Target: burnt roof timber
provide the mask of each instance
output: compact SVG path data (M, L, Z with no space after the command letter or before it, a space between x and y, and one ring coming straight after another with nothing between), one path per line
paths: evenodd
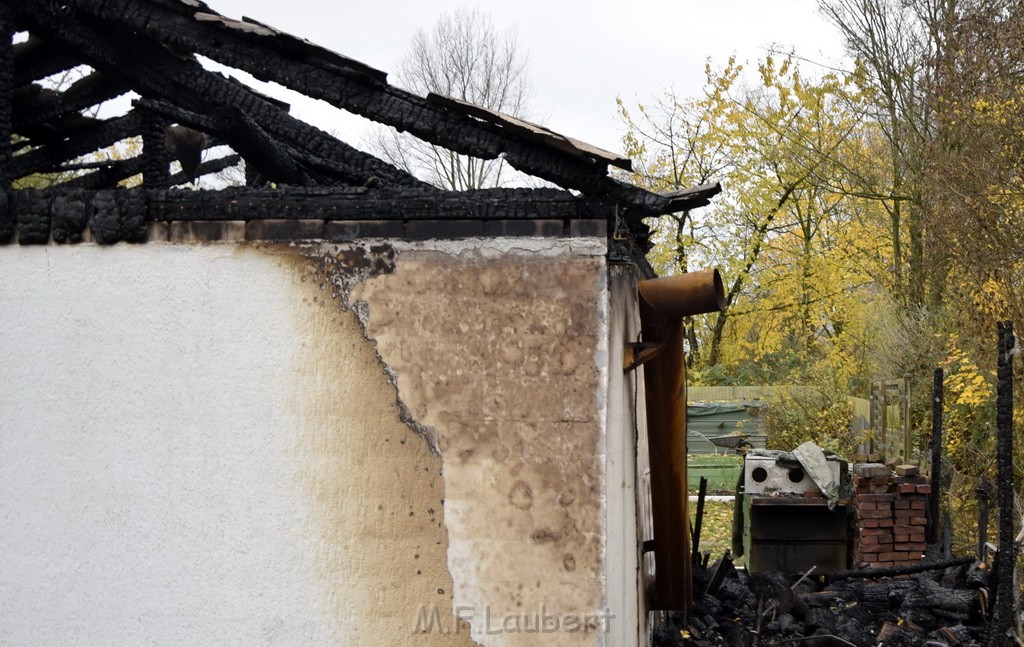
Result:
M595 164L608 163L627 171L632 171L632 163L630 159L575 139L558 134L545 127L520 118L505 114L453 97L430 92L427 96L428 101L442 105L448 109L493 122L508 130L534 141L540 142L572 155L592 156Z
M108 29L100 29L87 22L81 12L75 12L74 21L65 13L55 13L38 0L30 0L24 4L28 20L49 39L60 41L77 49L92 67L122 76L143 96L171 98L187 109L202 113L214 108L233 105L243 110L263 129L279 140L298 148L305 148L328 160L356 181L365 182L375 177L380 183L422 187L427 185L401 170L341 142L315 127L296 119L242 86L204 68L192 59L182 59L157 42L139 38L129 33L120 33L113 39Z
M171 149L167 141L175 140L175 154L179 143L171 131L170 124L158 114L143 109L141 111L143 118L143 125L140 133L142 142L142 183L150 188L157 189L169 188ZM201 161L202 150L206 145L207 138L204 134L197 152L183 150L179 160L184 170L186 162L191 166L197 157Z
M80 111L129 92L131 88L121 80L100 72L96 72L74 82L65 92L48 91L40 92L35 98L20 106L15 106L12 128L15 132L24 134L36 126L70 115L79 116Z
M300 58L315 59L317 64L331 69L338 74L360 78L379 85L386 85L386 73L363 63L327 49L300 37L294 36L252 18L244 16L239 20L226 17L211 9L206 3L199 0L150 0L150 4L192 20L211 22L218 22L233 29L243 39L248 38L256 40L270 38L278 50Z
M0 4L0 190L5 190L10 187L13 176L12 163L13 151L11 125L12 121L14 85L13 81L15 64L14 57L13 39L15 27L13 14L7 6Z
M133 111L123 116L108 119L61 142L42 146L13 157L9 164L11 178L18 178L41 172L82 156L107 147L138 133L142 123L141 117Z
M52 45L35 35L30 35L28 40L14 46L15 68L14 83L16 87L80 66L82 62L72 51L66 48Z
M143 172L145 163L141 155L125 160L117 160L109 163L104 167L91 172L51 186L48 190L86 189L95 190L112 189L120 182L133 176ZM233 154L203 162L198 168L197 177L219 172L240 163L242 159L239 155ZM190 181L183 171L179 171L169 177L168 182L170 186L184 185Z
M336 163L318 156L305 149L295 147L275 140L273 144L281 148L282 152L299 164L305 172L314 175L317 183L331 185L344 184L361 186L367 182L360 176L355 177L340 170ZM226 130L223 121L212 116L183 109L162 100L138 99L133 101L133 105L156 113L192 128L220 136L234 147ZM238 150L247 158L247 164L257 169L261 166L259 156L253 153L251 159L245 150ZM261 176L266 178L270 175L261 172Z
M614 214L614 206L605 200L584 198L558 189L489 189L459 192L444 192L412 188L369 189L362 187L334 188L289 187L276 189L230 188L214 191L197 191L177 189L159 190L140 188L130 190L69 191L66 186L30 191L14 191L7 194L11 205L9 215L20 221L22 209L31 209L31 216L47 210L47 205L71 197L88 205L117 203L123 205L121 216L132 220L159 221L200 221L302 219L333 221L533 220L610 219ZM18 197L26 193L24 204Z
M58 173L70 171L91 170L104 169L109 167L115 162L124 160L101 159L94 161L68 162L48 168L38 170L37 173ZM211 137L207 137L203 150L207 150L226 145L226 142L218 138Z
M290 184L305 185L313 183L307 174L278 144L275 140L241 109L236 106L227 105L217 109L217 133L222 135L233 147L269 181Z
M434 220L607 219L613 214L614 208L607 201L582 198L562 190L496 189L455 192L443 192L409 188L369 189L358 187L343 189L294 188L280 189L227 189L215 192L172 191L149 195L150 217L156 220L252 220L288 218L321 219L329 221L360 220Z
M235 154L225 155L225 156L202 162L197 169L197 178L216 173L240 164L243 160L242 156ZM168 183L171 187L183 185L191 181L183 171L178 171L170 176Z
M178 50L193 51L230 66L247 71L263 81L271 81L381 123L385 123L456 152L486 159L504 154L507 163L521 171L591 195L610 198L632 209L632 219L704 206L719 189L706 189L669 199L605 175L605 165L534 142L525 142L499 125L454 112L408 92L370 80L365 75L350 74L323 63L332 53L314 48L325 53L324 59L278 47L279 32L264 33L239 30L237 23L208 10L196 12L196 3L142 3L131 0L68 0L69 9L90 14L154 38ZM27 0L37 15L44 0ZM205 14L202 20L196 20L196 13Z

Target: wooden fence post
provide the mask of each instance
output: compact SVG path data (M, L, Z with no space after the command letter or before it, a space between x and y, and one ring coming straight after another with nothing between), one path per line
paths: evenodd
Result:
M944 390L944 373L942 368L936 368L934 372L933 387L931 447L931 494L928 510L928 542L933 544L939 541L939 504L941 497L941 476L943 421L942 421Z
M997 376L997 479L998 535L999 549L996 555L993 571L995 596L992 615L985 643L990 647L999 647L1012 643L1009 635L1012 625L1014 594L1013 588L1014 548L1013 525L1013 387L1013 356L1017 353L1012 321L998 324L999 338Z

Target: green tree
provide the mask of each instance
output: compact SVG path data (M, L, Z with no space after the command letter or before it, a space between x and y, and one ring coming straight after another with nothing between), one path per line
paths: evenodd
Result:
M853 229L853 206L838 198L821 180L833 175L834 160L850 147L859 147L860 118L844 108L858 100L854 78L832 73L808 82L791 57L777 62L769 57L757 65L761 83L753 88L741 86L742 67L731 59L721 71L708 68L704 95L696 100L680 101L668 93L652 106L639 106L636 119L620 100L620 112L629 129L625 141L629 155L638 160L636 181L660 191L717 178L726 186L726 194L699 216L683 212L660 220L653 263L663 272L686 271L692 263L720 265L727 278L726 311L694 321L690 328L691 364L712 371L730 367L764 368L763 358L772 356L771 372L759 371L759 380L781 379L848 329L845 309L835 306L839 299L850 297L847 285L860 286L864 277L839 281L846 273L839 259L852 250L844 233Z

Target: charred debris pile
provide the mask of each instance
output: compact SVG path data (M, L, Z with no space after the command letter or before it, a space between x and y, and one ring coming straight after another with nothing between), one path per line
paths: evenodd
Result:
M887 568L837 572L825 577L814 577L813 570L801 577L772 572L750 574L734 567L729 553L710 568L695 567L694 578L695 602L688 615L667 611L663 625L654 631L654 646L761 647L788 645L875 647L879 645L942 647L970 647L986 645L989 567L969 557Z

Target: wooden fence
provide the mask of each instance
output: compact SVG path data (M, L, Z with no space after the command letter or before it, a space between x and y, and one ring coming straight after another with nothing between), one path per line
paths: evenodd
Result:
M861 449L864 454L881 453L888 457L902 456L904 462L920 464L922 457L917 441L913 436L909 418L910 384L909 375L902 379L873 383L869 399L848 397L853 410L852 432L867 439ZM769 400L786 395L812 395L817 392L811 387L793 385L775 385L771 386L738 386L688 387L687 398L689 403L706 402L755 402Z

